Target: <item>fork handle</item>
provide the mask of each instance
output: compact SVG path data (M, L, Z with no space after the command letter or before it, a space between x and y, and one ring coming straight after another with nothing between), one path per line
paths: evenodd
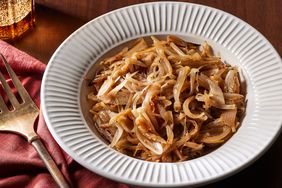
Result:
M44 163L47 168L56 182L59 186L59 187L64 188L69 188L69 186L64 177L60 171L52 158L39 138L34 140L31 143L37 151Z

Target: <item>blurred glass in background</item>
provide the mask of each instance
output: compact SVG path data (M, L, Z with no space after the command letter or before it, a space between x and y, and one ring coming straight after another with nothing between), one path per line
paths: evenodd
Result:
M14 40L19 37L25 32L34 26L35 22L35 17L34 0L0 0L0 39L8 41L10 41Z

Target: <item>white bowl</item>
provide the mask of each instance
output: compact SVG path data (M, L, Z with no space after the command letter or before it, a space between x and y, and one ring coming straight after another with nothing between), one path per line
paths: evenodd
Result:
M221 179L237 172L253 162L268 149L280 132L282 119L282 65L280 57L271 45L260 33L243 21L225 12L205 6L187 3L169 2L155 2L126 7L106 14L95 19L84 25L63 42L51 58L43 79L41 97L43 113L49 129L53 136L61 147L80 164L98 174L114 180L130 184L145 186L165 187L180 186L197 186ZM188 161L176 163L157 163L138 160L122 154L108 147L88 124L88 119L85 105L81 105L85 94L83 83L84 77L99 58L119 45L141 36L160 35L168 34L176 35L193 42L202 42L206 40L225 61L239 67L242 81L246 84L247 98L247 110L241 126L236 134L223 145L216 150L204 156Z

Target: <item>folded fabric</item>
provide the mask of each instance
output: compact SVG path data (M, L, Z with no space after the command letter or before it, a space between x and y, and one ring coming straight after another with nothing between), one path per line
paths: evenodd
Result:
M34 148L22 137L13 133L0 132L0 187L3 188L29 187L38 188L58 187ZM41 112L38 120L35 124L36 131L41 138L44 144L69 183L73 187L92 187L111 188L109 187L125 188L129 186L121 184L102 177L88 170L77 163L59 147L49 132L44 120L42 113ZM40 108L40 91L41 81L46 65L23 52L0 40L0 51L5 57L22 82L36 104ZM1 72L5 73L6 71L2 62L0 59L0 66ZM3 97L3 90L1 94ZM9 83L12 80L8 80Z

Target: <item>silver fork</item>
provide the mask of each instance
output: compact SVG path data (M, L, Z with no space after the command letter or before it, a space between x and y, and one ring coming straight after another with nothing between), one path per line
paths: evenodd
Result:
M56 165L54 161L44 146L39 137L34 130L33 124L39 113L39 111L36 105L33 101L30 96L21 83L3 55L0 53L2 59L15 87L17 90L22 100L21 104L13 93L10 87L4 77L0 71L0 79L3 88L7 95L13 109L8 107L3 99L0 94L0 131L9 131L20 134L26 138L28 142L32 144L36 150L54 179L59 186L65 188L69 187L64 177Z

